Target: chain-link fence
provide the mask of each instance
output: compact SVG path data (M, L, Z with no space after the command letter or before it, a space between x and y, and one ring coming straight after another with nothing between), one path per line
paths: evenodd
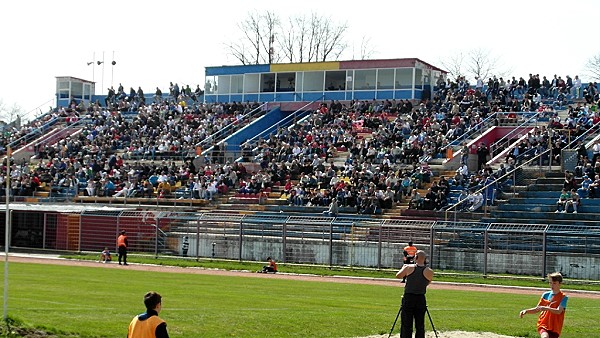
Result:
M294 263L373 268L400 268L403 263L403 247L410 241L429 254L429 263L434 269L478 272L482 274L514 274L544 276L547 272L560 271L569 277L600 280L600 226L577 226L542 224L517 224L451 221L401 220L343 216L339 217L308 216L262 213L248 214L118 210L89 210L74 212L12 210L10 244L12 248L23 248L78 252L100 252L105 246L116 250L116 236L122 230L126 230L129 238L129 253L134 254L148 254L156 256L181 256L249 261L263 261L268 255L283 263ZM3 212L0 221L5 221Z

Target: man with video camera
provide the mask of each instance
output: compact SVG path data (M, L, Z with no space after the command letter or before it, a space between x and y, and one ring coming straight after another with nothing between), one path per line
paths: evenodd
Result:
M433 278L433 270L426 266L426 254L423 250L418 250L415 255L415 264L405 264L396 275L396 278L406 278L406 282L401 309L401 338L408 338L412 337L413 321L414 320L416 334L415 338L425 338L425 315L427 311L427 307L425 295L427 287L431 282Z

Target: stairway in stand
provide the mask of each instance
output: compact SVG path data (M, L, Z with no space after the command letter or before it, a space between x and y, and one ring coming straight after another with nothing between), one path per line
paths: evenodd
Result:
M506 202L498 205L497 209L492 211L488 217L482 218L481 222L498 223L545 224L554 224L584 226L595 226L600 219L600 199L583 198L576 214L573 213L571 208L568 213L556 213L556 203L563 187L564 177L563 172L547 172L544 177L530 180L526 190L519 192L516 196L508 198Z

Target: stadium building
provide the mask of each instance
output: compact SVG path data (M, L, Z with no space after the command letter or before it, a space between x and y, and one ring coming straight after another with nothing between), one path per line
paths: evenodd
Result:
M418 100L431 97L431 91L440 75L447 74L443 70L417 58L319 62L303 63L275 64L207 67L205 73L205 102L230 102L235 101L282 102L348 100L366 100L405 99Z

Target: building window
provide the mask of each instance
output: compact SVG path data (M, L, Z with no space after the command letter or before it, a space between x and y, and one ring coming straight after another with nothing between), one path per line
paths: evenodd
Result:
M217 85L214 91L218 94L228 94L232 91L230 91L230 86L231 76L226 75L218 76L217 79L218 87Z
M276 87L276 91L279 92L293 92L295 91L296 81L296 73L290 72L292 73L277 73Z
M244 93L259 93L260 74L245 74L244 77Z
M345 81L346 71L325 71L325 89L328 91L341 90L345 90Z
M243 75L232 75L231 78L231 93L233 94L238 93L243 93L243 82L244 80Z
M394 87L394 69L379 69L377 72L377 90L388 89L393 89Z
M422 89L423 83L423 70L418 68L416 68L415 71L415 87L418 89Z
M79 82L72 82L71 87L71 97L75 99L83 99L83 83Z
M213 76L209 76L206 78L205 85L205 94L212 94L216 93L217 87L217 77Z
M412 68L400 68L396 70L395 90L402 89L412 89L412 79L413 81L412 72Z
M315 71L313 72L304 72L304 84L303 91L323 91L324 87L324 71Z
M263 92L274 92L275 90L275 74L273 73L263 73L265 74L261 74L261 79L260 84L261 86L260 91Z
M376 70L356 70L354 78L354 90L371 90L375 89L376 79Z

